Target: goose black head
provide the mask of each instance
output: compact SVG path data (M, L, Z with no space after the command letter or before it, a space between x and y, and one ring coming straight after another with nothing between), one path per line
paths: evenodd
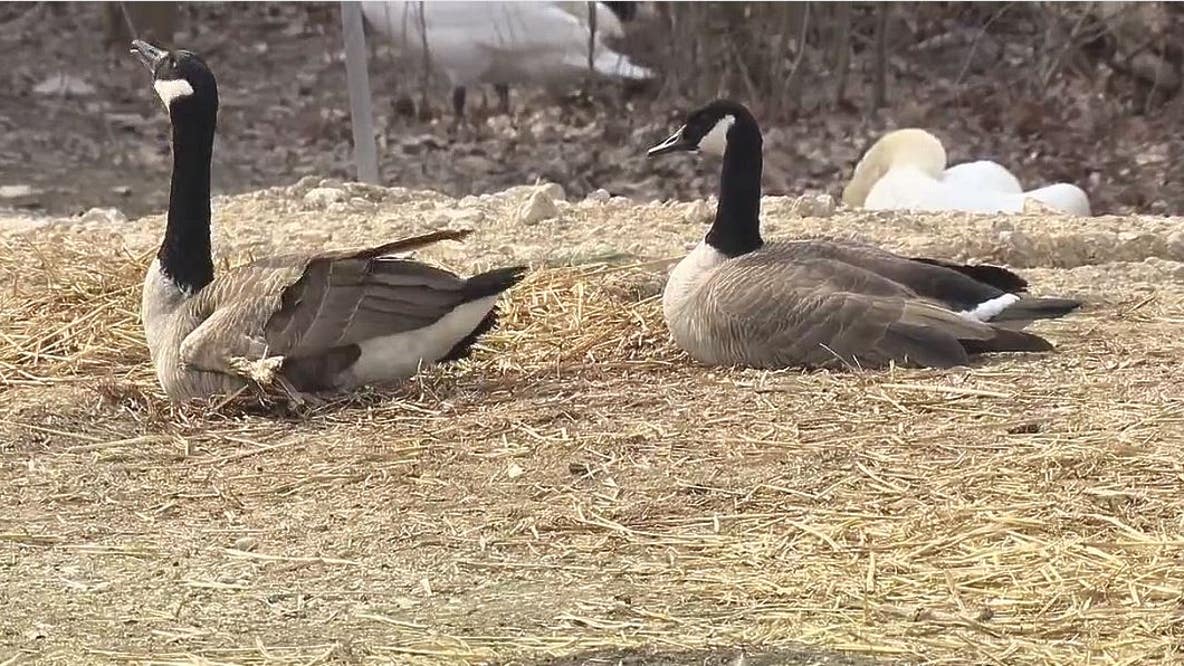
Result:
M194 53L184 50L167 51L140 40L133 40L131 51L153 73L153 87L173 120L193 114L208 115L212 111L216 112L218 105L218 92L214 75L202 59Z
M730 141L735 139L737 130L742 128L751 130L745 133L759 142L760 135L754 118L745 106L732 100L719 99L689 113L684 124L667 139L649 149L646 156L653 157L674 152L700 152L719 156L723 156Z

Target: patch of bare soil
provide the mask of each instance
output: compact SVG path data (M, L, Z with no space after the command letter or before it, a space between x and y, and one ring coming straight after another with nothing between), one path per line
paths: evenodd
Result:
M259 406L249 399L174 407L160 398L138 325L139 284L163 222L158 214L113 230L98 223L56 224L0 240L0 564L5 582L0 661L154 663L731 663L743 647L749 663L1171 663L1179 659L1181 465L1184 436L1184 252L1176 218L853 214L814 198L764 200L769 236L836 234L874 241L899 250L1023 265L1037 292L1086 298L1084 311L1038 326L1059 348L1046 355L997 356L954 371L766 372L699 367L669 343L657 299L665 263L699 238L710 206L564 198L553 185L465 198L308 179L302 183L216 200L216 248L229 263L263 252L373 242L441 226L476 228L467 242L434 247L426 256L462 270L527 260L536 270L508 296L502 323L471 360L427 371L401 387L370 390L317 407ZM529 216L536 197L551 198L551 216Z

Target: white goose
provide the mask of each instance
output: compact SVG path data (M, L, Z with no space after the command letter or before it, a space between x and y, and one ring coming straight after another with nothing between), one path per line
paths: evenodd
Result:
M432 65L446 76L453 87L453 106L458 118L463 115L466 88L481 83L496 84L506 106L505 89L510 84L557 86L580 80L588 70L590 24L588 2L409 2L405 0L382 0L362 3L363 15L372 27L394 42L398 50L413 61L422 57L425 26L427 48ZM603 3L594 3L596 22L593 67L601 76L640 80L652 78L653 71L634 64L625 56L604 45L603 37L621 38L624 32L617 14Z
M1004 166L988 161L977 161L946 168L947 160L945 149L937 138L925 130L910 128L890 132L879 139L865 154L856 167L851 181L844 190L843 199L848 206L880 210L902 209L932 211L948 210L989 213L1023 212L1027 200L1033 200L1063 213L1080 216L1091 216L1090 202L1084 191L1072 184L1059 183L1027 191L1023 190L1018 180Z

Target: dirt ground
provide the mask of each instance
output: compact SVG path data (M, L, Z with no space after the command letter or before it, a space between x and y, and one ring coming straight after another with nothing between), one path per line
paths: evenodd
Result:
M1172 166L1184 152L1179 103L1141 113L1129 111L1101 79L1072 78L1047 88L1044 99L1014 98L1010 82L1025 71L1025 57L1012 55L1018 46L987 32L971 50L905 52L893 61L892 106L875 113L848 107L814 109L785 120L765 119L766 193L794 195L823 191L837 197L865 145L889 128L919 124L943 138L952 162L986 158L1002 161L1029 187L1065 179L1086 189L1097 212L1170 214L1184 208L1184 180ZM0 186L27 185L33 193L0 201L0 205L56 215L76 215L94 207L116 207L130 218L163 209L167 192L167 124L140 65L122 49L103 49L99 3L0 3L0 87ZM640 201L699 198L714 193L714 183L681 161L647 162L643 150L666 136L681 114L704 101L662 96L660 85L628 95L608 88L593 101L559 102L516 88L514 116L482 116L470 132L451 133L445 95L431 97L435 120L421 123L394 113L396 92L416 91L419 74L396 67L382 39L371 39L370 69L383 184L432 189L459 197L542 180L559 183L579 197L599 188ZM336 5L320 3L182 3L182 29L175 43L202 53L216 70L222 95L214 174L215 191L230 194L290 183L305 175L347 178L353 175L344 64ZM38 92L38 87L65 74L91 89L75 94ZM868 72L852 72L852 90L858 90ZM486 91L472 91L476 107Z
M530 224L517 219L533 188L467 198L311 180L216 201L216 248L232 263L282 244L293 249L355 244L450 225L477 229L469 241L434 248L427 256L464 270L526 260L537 269L508 299L505 321L472 361L431 370L402 388L366 391L346 401L294 412L239 403L171 407L160 398L137 324L139 281L163 222L159 215L128 223L118 234L100 223L63 224L7 237L0 255L3 397L0 406L0 557L4 572L3 663L557 663L562 664L1171 663L1180 658L1181 443L1184 439L1180 328L1184 320L1184 251L1176 218L908 216L832 212L828 200L767 198L764 207L769 235L835 234L872 240L903 251L1006 262L1023 268L1038 292L1086 298L1084 311L1038 327L1059 349L1043 356L992 358L963 370L840 373L762 372L699 368L668 343L656 299L666 258L677 256L703 232L701 205L558 199L559 216ZM321 184L344 194L308 194Z

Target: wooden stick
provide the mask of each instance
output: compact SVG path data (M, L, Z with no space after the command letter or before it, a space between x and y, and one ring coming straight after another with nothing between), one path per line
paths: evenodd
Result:
M379 184L377 153L372 115L371 91L369 86L364 28L360 4L356 2L341 2L341 13L345 46L347 77L357 177L360 182Z

